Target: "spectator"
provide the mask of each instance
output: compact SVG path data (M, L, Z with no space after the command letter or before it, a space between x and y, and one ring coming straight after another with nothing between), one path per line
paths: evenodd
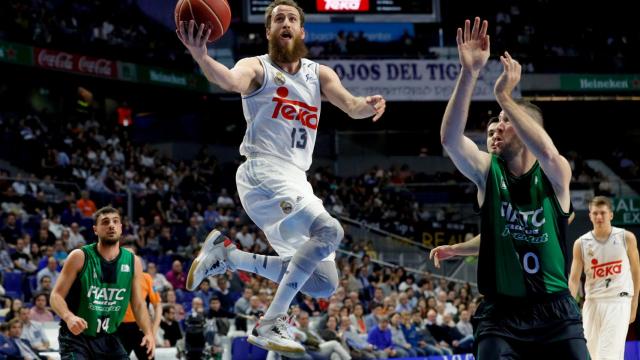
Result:
M175 320L179 322L185 318L185 311L184 307L180 304L176 302L176 294L174 289L169 289L164 292L162 297L165 305L173 305L175 312Z
M194 292L194 296L199 298L202 299L204 306L204 310L207 311L209 310L209 304L211 299L214 295L214 291L211 289L209 279L204 279L200 285L197 291Z
M163 274L157 272L157 265L153 262L148 262L147 267L147 272L153 278L153 283L154 291L161 293L169 289L173 289L173 287Z
M22 334L23 324L21 320L17 318L13 318L8 322L9 330L7 343L13 348L15 346L19 351L19 356L16 358L23 359L40 359L36 352L31 345L27 340L21 339Z
M31 257L26 253L25 242L24 238L19 238L16 242L15 252L10 255L14 268L23 272L27 274L31 274L35 272L37 268L33 262Z
M61 273L57 270L58 268L58 263L54 256L49 256L47 262L47 266L41 270L37 274L37 280L39 283L43 276L49 276L52 282L52 286L54 286L57 280Z
M182 338L182 333L179 325L176 319L176 311L174 306L169 304L163 306L163 317L161 322L160 327L164 332L163 337L163 347L172 347L176 346L177 341Z
M237 315L235 324L238 331L247 331L247 317L239 315L245 315L250 308L250 300L253 295L253 290L247 286L244 290L242 296L236 301L234 305L233 312Z
M470 322L470 315L468 310L464 310L460 312L459 322L455 325L460 333L465 336L473 335L473 327L471 323Z
M49 295L53 289L51 277L48 275L43 275L40 279L37 286L36 293L43 293Z
M80 211L81 214L86 218L91 218L97 210L96 204L89 197L89 192L84 189L81 193L81 198L76 202L76 206Z
M8 321L18 316L20 308L23 307L23 303L20 299L16 298L12 298L14 299L10 299L9 307L7 308L6 309L6 313L3 308L3 310L4 314L0 312L0 315L4 315L5 321Z
M222 308L223 309L228 312L232 311L234 303L233 298L228 287L229 283L226 277L220 276L215 278L217 281L217 288L214 292L215 296L220 300Z
M28 341L35 350L40 351L47 351L50 347L50 343L45 333L41 323L30 319L30 309L26 307L22 307L19 312L19 318L23 324L23 329L22 333L21 338Z
M39 294L34 297L34 302L35 306L30 309L30 318L32 321L45 322L54 321L54 316L52 312L47 308L47 298L46 294Z
M249 232L249 228L248 225L243 225L241 231L236 236L236 240L239 241L242 246L244 250L252 249L255 243L255 236L254 234Z
M393 313L391 317L389 328L391 331L392 337L392 341L397 352L399 357L414 357L418 356L417 350L412 348L412 344L408 343L400 326L400 321L401 317L399 313Z
M48 223L48 230L53 234L56 239L60 239L62 236L62 231L66 229L65 226L60 223L60 215L55 214Z
M166 278L168 282L172 285L173 289L180 290L184 290L186 281L186 275L183 270L183 263L179 260L175 260L172 264L172 269L166 273Z
M367 331L371 332L370 331L379 324L380 319L384 318L385 309L383 304L375 304L372 312L364 317L365 324Z
M255 325L256 321L265 313L266 308L261 302L258 296L253 295L250 299L249 303L249 307L245 313L247 316L247 332L251 331Z
M368 342L373 345L374 345L376 349L380 349L386 353L389 358L398 357L398 353L395 348L392 341L392 336L391 331L389 328L389 321L387 317L382 317L379 321L377 325L369 332L368 338Z
M320 314L320 309L318 304L316 300L311 296L310 295L302 294L303 298L303 300L300 304L300 306L301 310L305 311L313 316L319 316Z
M42 226L41 226L36 235L34 239L34 242L39 246L53 246L56 240L56 238L48 229L46 223L49 222L45 219L46 220L43 220L41 224L46 224Z
M405 336L411 344L417 343L419 347L425 350L429 355L429 353L437 355L451 355L454 353L446 342L438 342L424 325L420 313L414 312L411 316L410 320L408 319L403 319L403 325L409 324L413 325L413 329L417 332L414 334L410 334L409 336Z
M364 314L364 306L360 303L356 303L354 306L353 313L349 317L351 326L353 331L357 334L362 336L368 334L368 330L365 319Z
M53 247L54 253L53 257L57 260L59 264L63 264L67 257L68 257L68 253L64 245L64 244L63 240L59 239L61 240L56 240ZM63 229L63 234L66 232L68 235L68 231L66 228L64 231Z
M79 224L76 222L72 222L70 228L69 241L68 239L67 248L71 250L78 248L86 244L86 241L80 230Z
M350 360L351 356L339 341L334 340L326 341L317 333L310 328L309 323L309 314L303 311L301 311L298 317L299 329L304 335L301 339L301 343L304 345L306 352L310 354L313 359L325 359L327 358L343 360ZM335 318L332 318L331 322L335 324Z
M413 307L411 305L409 301L409 298L406 293L401 293L398 297L398 303L396 307L395 308L395 312L399 313L404 312L411 312L413 311Z
M219 195L217 199L217 206L220 208L230 208L235 206L233 199L229 196L226 188L222 188Z
M219 298L214 295L210 300L209 309L208 313L207 318L211 319L214 318L232 318L236 316L232 313L231 313L222 307L222 304Z
M444 325L438 325L436 319L437 315L435 309L430 309L427 314L426 327L433 336L437 342L443 345L446 344L449 348L454 348L458 346L458 341L452 338L449 331L448 327Z
M383 351L375 350L375 346L369 343L360 335L353 331L353 327L350 318L344 315L341 319L340 329L339 332L342 338L347 345L353 358L360 359L385 359L389 356Z
M2 236L7 244L14 245L16 244L17 239L21 238L23 233L22 232L20 224L18 223L16 215L13 212L8 213L4 227L0 231L0 236Z
M2 240L0 236L0 273L5 272L13 271L14 268L14 264L6 248L1 244Z

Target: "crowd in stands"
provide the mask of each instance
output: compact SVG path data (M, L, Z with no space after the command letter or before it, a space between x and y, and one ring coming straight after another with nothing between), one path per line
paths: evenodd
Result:
M481 5L467 0L452 6L446 2L441 3L442 20L434 24L416 24L415 36L406 34L396 41L381 44L368 41L363 33L344 32L336 25L336 38L332 41L308 44L311 56L315 58L388 58L393 57L430 58L437 57L428 48L442 46L455 47L455 29L460 26L459 9L466 8L491 22L492 47L501 51L506 48L525 65L523 70L531 72L579 72L632 73L638 71L638 56L636 50L640 37L624 27L625 21L618 20L625 10L617 7L587 7L578 9L560 2L538 1L529 2L508 1ZM140 10L134 1L90 1L10 0L0 4L1 39L97 56L111 57L116 48L119 60L173 67L191 71L195 69L194 64L176 39L174 30L151 19ZM233 24L234 39L231 43L237 58L264 52L267 47L263 24L248 25L239 22ZM582 18L599 18L598 22L582 23ZM234 4L234 14L241 14L241 4ZM167 13L173 13L172 4L166 4ZM439 37L439 30L444 31L444 38ZM556 24L563 24L560 32Z
M146 16L133 1L110 1L106 0L80 1L64 0L60 1L42 0L11 0L0 3L0 20L3 25L0 29L0 39L47 48L112 59L161 66L170 66L193 70L193 63L188 55L184 52L176 38L173 29L169 29ZM113 59L113 49L117 49L117 58Z

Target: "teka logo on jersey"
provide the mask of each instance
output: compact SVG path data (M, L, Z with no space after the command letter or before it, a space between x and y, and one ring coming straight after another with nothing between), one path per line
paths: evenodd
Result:
M272 101L276 103L276 105L272 117L274 119L281 117L286 120L292 121L296 120L306 127L315 130L318 126L318 108L307 104L303 102L294 100L286 99L290 90L283 86L276 89L277 96L272 98Z
M622 270L622 260L607 262L599 265L597 259L593 258L591 261L593 273L593 278L603 278L609 276L620 274Z
M321 12L340 11L352 11L363 12L369 10L369 0L316 0L317 6L317 10Z

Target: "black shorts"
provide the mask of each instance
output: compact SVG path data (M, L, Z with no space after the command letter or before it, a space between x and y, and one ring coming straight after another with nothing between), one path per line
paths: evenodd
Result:
M148 358L147 352L147 348L141 345L144 334L135 322L122 322L119 326L116 332L127 354L130 354L133 349L138 359L143 360Z
M94 337L88 336L82 334L78 335L73 335L65 326L61 326L58 339L59 343L61 360L79 360L102 359L118 360L123 359L129 359L129 355L125 351L116 334L106 334Z
M566 292L538 301L521 300L512 298L486 299L479 305L472 321L474 326L475 346L474 352L478 360L489 359L524 359L538 357L542 354L549 354L549 349L554 349L555 352L565 354L563 359L588 359L588 353L585 340L580 309L570 294Z

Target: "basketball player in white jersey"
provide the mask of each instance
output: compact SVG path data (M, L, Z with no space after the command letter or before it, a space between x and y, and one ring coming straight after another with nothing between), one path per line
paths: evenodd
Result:
M205 277L224 273L227 269L248 271L268 278L280 284L270 306L249 337L249 342L266 349L290 355L304 353L304 348L289 336L286 314L291 302L298 291L317 297L329 297L338 286L338 276L334 260L334 253L344 234L340 223L329 215L307 181L305 172L310 167L320 116L321 102L324 98L355 119L372 117L376 122L385 111L385 100L380 96L355 97L344 88L335 72L330 68L304 58L306 53L303 10L292 0L276 0L270 4L265 13L266 36L269 42L269 54L242 59L230 70L207 55L206 40L210 34L202 23L199 27L193 22L182 24L176 33L209 80L224 89L241 94L247 129L239 152L248 159L237 169L236 182L241 202L248 215L265 233L271 245L280 256L264 256L241 251L232 242L215 230L207 236L201 252L191 266L187 280L187 289L194 290Z
M612 203L607 197L597 196L589 203L589 216L594 228L576 240L573 250L573 259L569 281L570 290L573 296L577 296L583 271L585 275L585 302L583 308L583 321L588 350L593 360L623 360L628 325L635 320L638 303L638 292L640 288L640 266L636 238L633 233L610 225L613 218Z

